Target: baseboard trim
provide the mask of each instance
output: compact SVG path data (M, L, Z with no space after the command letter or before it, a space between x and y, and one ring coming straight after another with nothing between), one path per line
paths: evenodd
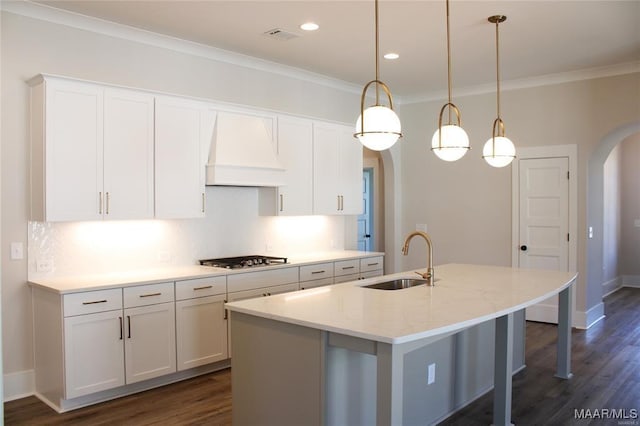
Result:
M620 289L623 285L623 276L619 276L602 284L603 290L602 289L603 298L607 296Z
M35 389L35 374L34 370L23 371L5 374L3 375L4 393L4 402L11 401L34 395Z
M544 304L538 303L540 304L533 305L526 308L526 314L525 316L527 321L531 321L558 324L558 309L557 305L550 305Z
M605 318L604 309L604 303L600 302L585 312L583 311L577 311L573 322L575 328L582 329L586 330L601 320Z
M640 288L640 275L626 275L622 276L622 286L627 287Z

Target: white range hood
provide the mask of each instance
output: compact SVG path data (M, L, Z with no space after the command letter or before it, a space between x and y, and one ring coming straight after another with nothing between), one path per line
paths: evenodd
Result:
M217 112L213 130L208 162L206 166L206 185L245 186L280 186L285 184L285 169L278 159L276 145L273 134L273 119L250 115L227 112Z

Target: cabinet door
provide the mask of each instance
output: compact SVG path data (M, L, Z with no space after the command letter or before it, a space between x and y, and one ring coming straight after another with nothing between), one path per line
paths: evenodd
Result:
M225 295L219 295L180 301L176 302L177 357L178 371L222 360L227 358L227 321L224 307Z
M45 216L47 221L101 220L102 216L103 166L103 89L96 85L51 79L46 81L45 108Z
M205 108L198 102L182 99L166 97L156 97L155 113L155 214L157 218L169 219L176 218L195 218L204 216L205 204L204 180L205 162L201 154L201 115Z
M353 128L345 126L340 126L339 137L339 172L338 191L342 197L341 202L342 204L341 214L357 215L363 213L363 152L362 145L357 139L353 137Z
M308 120L298 119L290 117L278 117L278 155L286 170L286 185L278 187L277 215L311 215L313 204L313 149L312 122Z
M64 318L65 399L69 399L120 386L125 385L123 335L122 322L122 310L105 312Z
M153 182L154 176L154 99L152 95L131 91L111 89L105 89L104 112L104 219L152 219L154 214Z
M175 304L172 302L134 308L124 309L125 319L125 359L126 383L129 384L176 372L175 320Z
M338 190L338 151L340 136L339 128L334 125L322 123L313 123L313 214L323 215L339 214L341 205Z

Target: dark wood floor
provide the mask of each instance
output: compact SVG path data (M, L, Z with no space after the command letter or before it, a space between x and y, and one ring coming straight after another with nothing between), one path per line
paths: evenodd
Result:
M526 369L514 377L512 420L516 425L601 425L640 424L638 420L634 423L621 423L617 420L574 420L574 409L636 409L640 414L640 289L623 288L605 299L606 318L587 331L573 330L573 379L566 381L554 378L556 329L551 324L527 323ZM186 425L192 424L231 425L230 369L60 415L33 397L5 403L5 425ZM468 426L492 424L492 392L476 401L441 424Z

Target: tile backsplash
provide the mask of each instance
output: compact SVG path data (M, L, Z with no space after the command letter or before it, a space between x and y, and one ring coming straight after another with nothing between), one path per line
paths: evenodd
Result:
M116 272L162 267L196 264L198 259L204 258L254 254L262 254L288 257L324 251L345 249L345 217L328 216L271 217L258 215L258 192L256 188L216 187L207 187L207 215L204 219L76 222L58 223L29 222L28 239L28 272L30 278L45 276L76 275Z

